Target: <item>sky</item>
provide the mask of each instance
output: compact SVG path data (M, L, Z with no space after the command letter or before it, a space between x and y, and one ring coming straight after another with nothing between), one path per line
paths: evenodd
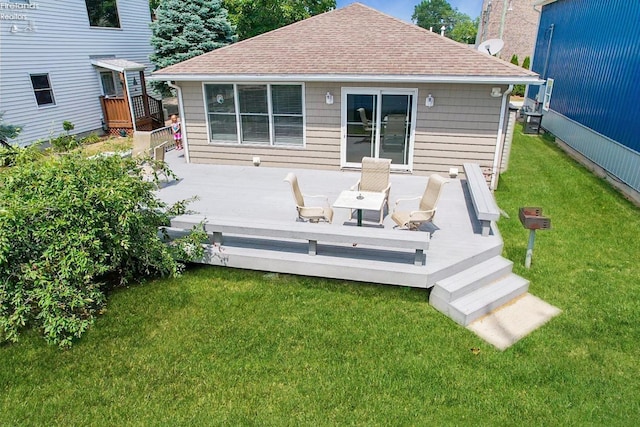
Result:
M336 0L337 6L339 8L357 1L382 12L411 23L411 17L414 11L415 6L421 2L421 0ZM457 8L459 12L466 13L472 20L480 15L483 0L448 0L448 2L453 8Z

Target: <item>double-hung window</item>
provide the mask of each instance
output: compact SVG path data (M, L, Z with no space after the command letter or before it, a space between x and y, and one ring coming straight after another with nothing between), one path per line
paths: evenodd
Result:
M31 74L30 77L36 100L38 106L51 106L55 105L55 100L50 80L48 74Z
M205 84L204 89L207 111L210 142L215 143L229 143L254 144L276 146L302 146L304 121L303 106L303 89L301 84Z
M89 21L91 27L116 28L120 28L120 24L117 4L117 0L85 0Z

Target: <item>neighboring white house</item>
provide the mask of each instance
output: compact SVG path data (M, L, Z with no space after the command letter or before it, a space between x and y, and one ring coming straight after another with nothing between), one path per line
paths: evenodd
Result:
M0 0L0 110L6 123L23 126L23 132L13 141L23 145L61 133L63 120L69 121L75 124L74 134L103 130L105 119L101 99L120 99L129 115L138 107L142 110L142 76L154 70L148 56L152 53L149 4L147 0L72 0L54 1ZM148 101L144 111L149 112ZM126 128L124 118L121 127Z

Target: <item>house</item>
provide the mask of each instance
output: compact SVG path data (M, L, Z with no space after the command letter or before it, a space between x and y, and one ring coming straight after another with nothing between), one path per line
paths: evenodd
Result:
M187 162L247 165L257 162L265 166L334 169L359 168L364 156L391 158L393 170L421 174L440 173L444 174L468 161L476 162L486 169L494 186L500 158L511 84L541 84L536 74L477 51L424 29L391 17L358 3L349 5L196 57L153 73L152 79L168 81L177 88L185 138Z
M606 2L589 2L574 0L548 0L543 2L532 69L547 81L545 87L529 87L526 102L532 109L543 112L542 126L556 136L561 146L578 159L609 180L628 196L640 203L640 108L636 102L640 97L638 82L640 66L640 3L621 0L613 0Z
M108 1L80 0L69 0L62 2L39 2L24 0L8 0L0 3L0 111L4 112L4 120L9 123L22 126L23 130L15 142L23 145L61 133L63 121L71 121L75 126L74 133L102 132L106 128L113 133L130 132L134 129L150 129L163 118L160 103L147 95L144 79L154 70L148 56L152 53L149 6L147 0Z
M483 2L477 38L477 45L489 39L500 39L504 41L504 46L497 56L509 62L513 55L517 55L521 66L526 57L532 57L534 49L539 19L539 9L535 7L539 0L484 0Z

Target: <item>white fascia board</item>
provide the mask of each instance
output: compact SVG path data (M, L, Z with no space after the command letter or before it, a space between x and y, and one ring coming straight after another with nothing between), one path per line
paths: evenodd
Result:
M119 65L98 59L91 60L91 64L98 67L122 73L128 71L144 71L146 67L142 64L138 64L131 62L131 64L137 64L133 65L123 66Z
M555 2L559 0L540 0L535 3L535 6L544 6Z
M209 81L222 82L289 82L365 82L388 83L456 83L479 84L521 84L540 85L544 83L538 76L508 77L486 76L432 76L380 75L300 75L294 74L272 75L221 75L199 74L153 74L147 80L166 81L205 82Z

